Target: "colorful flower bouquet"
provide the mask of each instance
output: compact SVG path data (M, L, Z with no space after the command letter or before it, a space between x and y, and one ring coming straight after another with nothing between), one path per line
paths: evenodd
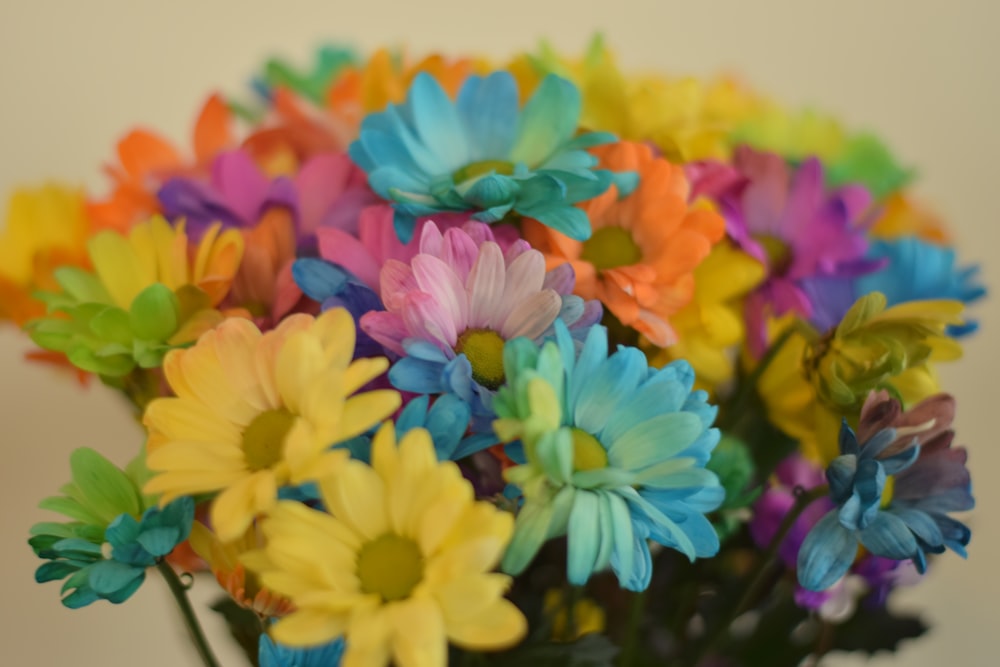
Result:
M897 587L916 583L946 549L964 556L971 531L951 514L974 507L964 448L953 445L955 401L937 387L935 365L960 356L960 340L977 327L962 311L985 293L972 267L958 265L944 228L907 190L912 177L872 135L850 133L820 113L792 113L736 81L626 75L597 39L582 59L569 60L544 47L499 66L478 58L410 57L384 50L362 60L343 48L324 49L306 72L274 60L254 82L252 99L210 96L198 116L190 151L147 130L133 130L119 142L106 197L52 184L14 193L0 245L0 316L23 327L41 350L30 356L124 395L145 429L134 459L122 468L87 447L71 454L71 481L40 505L66 518L32 527L38 582L61 581L64 606L126 602L155 567L171 587L205 666L218 664L186 595L196 575L210 570L225 594L217 605L253 664L430 667L445 665L794 665L840 649L875 653L926 630L919 618L894 614L885 603Z

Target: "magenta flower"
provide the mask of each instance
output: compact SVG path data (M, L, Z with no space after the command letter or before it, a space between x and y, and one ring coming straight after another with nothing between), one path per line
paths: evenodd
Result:
M825 329L836 324L836 314L827 312L821 304L829 296L832 302L837 291L850 289L852 278L877 268L880 264L864 259L868 246L862 216L870 206L871 198L867 190L860 185L850 185L830 191L825 187L823 166L816 158L808 158L796 169L791 168L780 155L757 151L743 145L737 149L734 158L735 175L730 166L703 163L690 167L689 173L695 181L691 189L714 199L726 219L728 235L746 252L767 266L768 277L747 299L748 342L752 353L758 356L767 348L767 317L794 313Z

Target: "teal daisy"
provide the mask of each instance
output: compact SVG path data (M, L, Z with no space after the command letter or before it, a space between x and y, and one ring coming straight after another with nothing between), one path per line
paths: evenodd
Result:
M688 363L679 360L661 369L650 368L641 350L623 346L609 356L606 329L596 326L590 330L579 354L565 325L556 322L556 339L540 346L522 338L508 342L503 352L507 384L499 389L493 404L499 418L493 426L501 440L522 440L527 463L507 470L508 481L520 488L524 498L502 568L513 575L524 570L547 539L568 536L567 572L570 584L583 585L592 574L610 566L625 589L640 591L648 587L652 570L648 540L679 550L690 558L713 556L719 549L718 535L704 515L719 506L725 495L716 475L704 467L719 439L719 430L711 428L717 409L707 403L704 391L692 391L695 376Z
M590 224L585 213L572 205L603 193L613 180L612 172L594 168L598 160L584 149L615 140L612 134L601 132L577 133L581 104L581 94L571 82L550 74L521 109L518 88L510 72L496 72L486 77L470 76L453 102L435 79L424 72L415 78L404 103L365 117L358 137L349 148L350 157L367 173L371 187L380 196L393 202L395 230L405 243L412 237L417 218L447 211L472 212L472 218L491 224L512 213L536 219L576 240L590 238ZM635 175L623 175L621 180L625 186Z

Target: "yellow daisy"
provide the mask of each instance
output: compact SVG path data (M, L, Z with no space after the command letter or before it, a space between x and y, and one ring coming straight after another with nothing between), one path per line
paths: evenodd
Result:
M243 557L248 567L258 572L264 585L289 597L297 608L271 628L275 641L293 646L319 645L342 635L347 642L342 667L378 667L392 662L399 667L442 667L447 664L447 642L475 651L499 650L517 643L526 632L526 621L518 609L503 596L511 577L491 572L501 557L513 531L513 516L486 502L475 502L472 488L453 462L437 462L430 436L423 428L409 431L396 446L394 427L388 423L379 430L373 441L371 466L352 459L337 473L318 482L326 514L292 501L281 501L262 525L267 547Z
M234 317L202 335L192 348L171 351L164 360L165 377L176 396L151 401L143 418L149 432L147 465L158 474L145 485L146 493L161 493L163 504L183 495L220 491L211 508L211 521L220 541L237 539L257 516L267 512L275 505L278 487L289 484L299 484L334 470L349 457L346 451L328 449L331 445L365 432L400 407L400 396L393 390L379 390L351 395L386 370L388 363L383 357L352 361L355 339L355 323L346 309L332 309L315 318L301 313L288 317L276 329L262 334L252 322Z

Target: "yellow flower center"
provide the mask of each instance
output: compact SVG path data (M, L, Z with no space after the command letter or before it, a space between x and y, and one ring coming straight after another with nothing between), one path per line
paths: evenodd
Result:
M572 428L571 432L573 447L573 463L575 471L582 471L600 469L607 467L608 459L606 450L594 436L578 428Z
M885 484L883 489L880 506L883 508L887 507L891 503L894 493L894 488L895 480L894 476L887 476Z
M380 595L384 601L393 601L408 597L423 577L424 563L420 548L413 540L390 533L386 533L362 546L357 559L357 574L363 592Z
M266 411L258 415L247 427L243 433L243 452L248 467L252 472L269 468L282 460L285 438L295 421L295 416L285 409L275 409Z
M503 364L503 350L505 341L498 333L489 329L467 329L458 339L455 349L456 353L465 354L471 365L473 379L482 386L495 390L501 386L505 379Z
M753 236L761 245L765 253L770 268L770 272L774 275L784 275L790 267L792 259L791 250L786 242L774 236L763 234Z
M599 271L607 270L638 263L642 258L641 250L627 230L619 227L604 227L595 231L589 239L583 243L582 251L580 256L581 260L591 263Z
M501 175L511 175L514 171L514 166L512 163L500 160L481 160L467 165L455 171L452 176L454 183L459 184L486 174L492 171Z

